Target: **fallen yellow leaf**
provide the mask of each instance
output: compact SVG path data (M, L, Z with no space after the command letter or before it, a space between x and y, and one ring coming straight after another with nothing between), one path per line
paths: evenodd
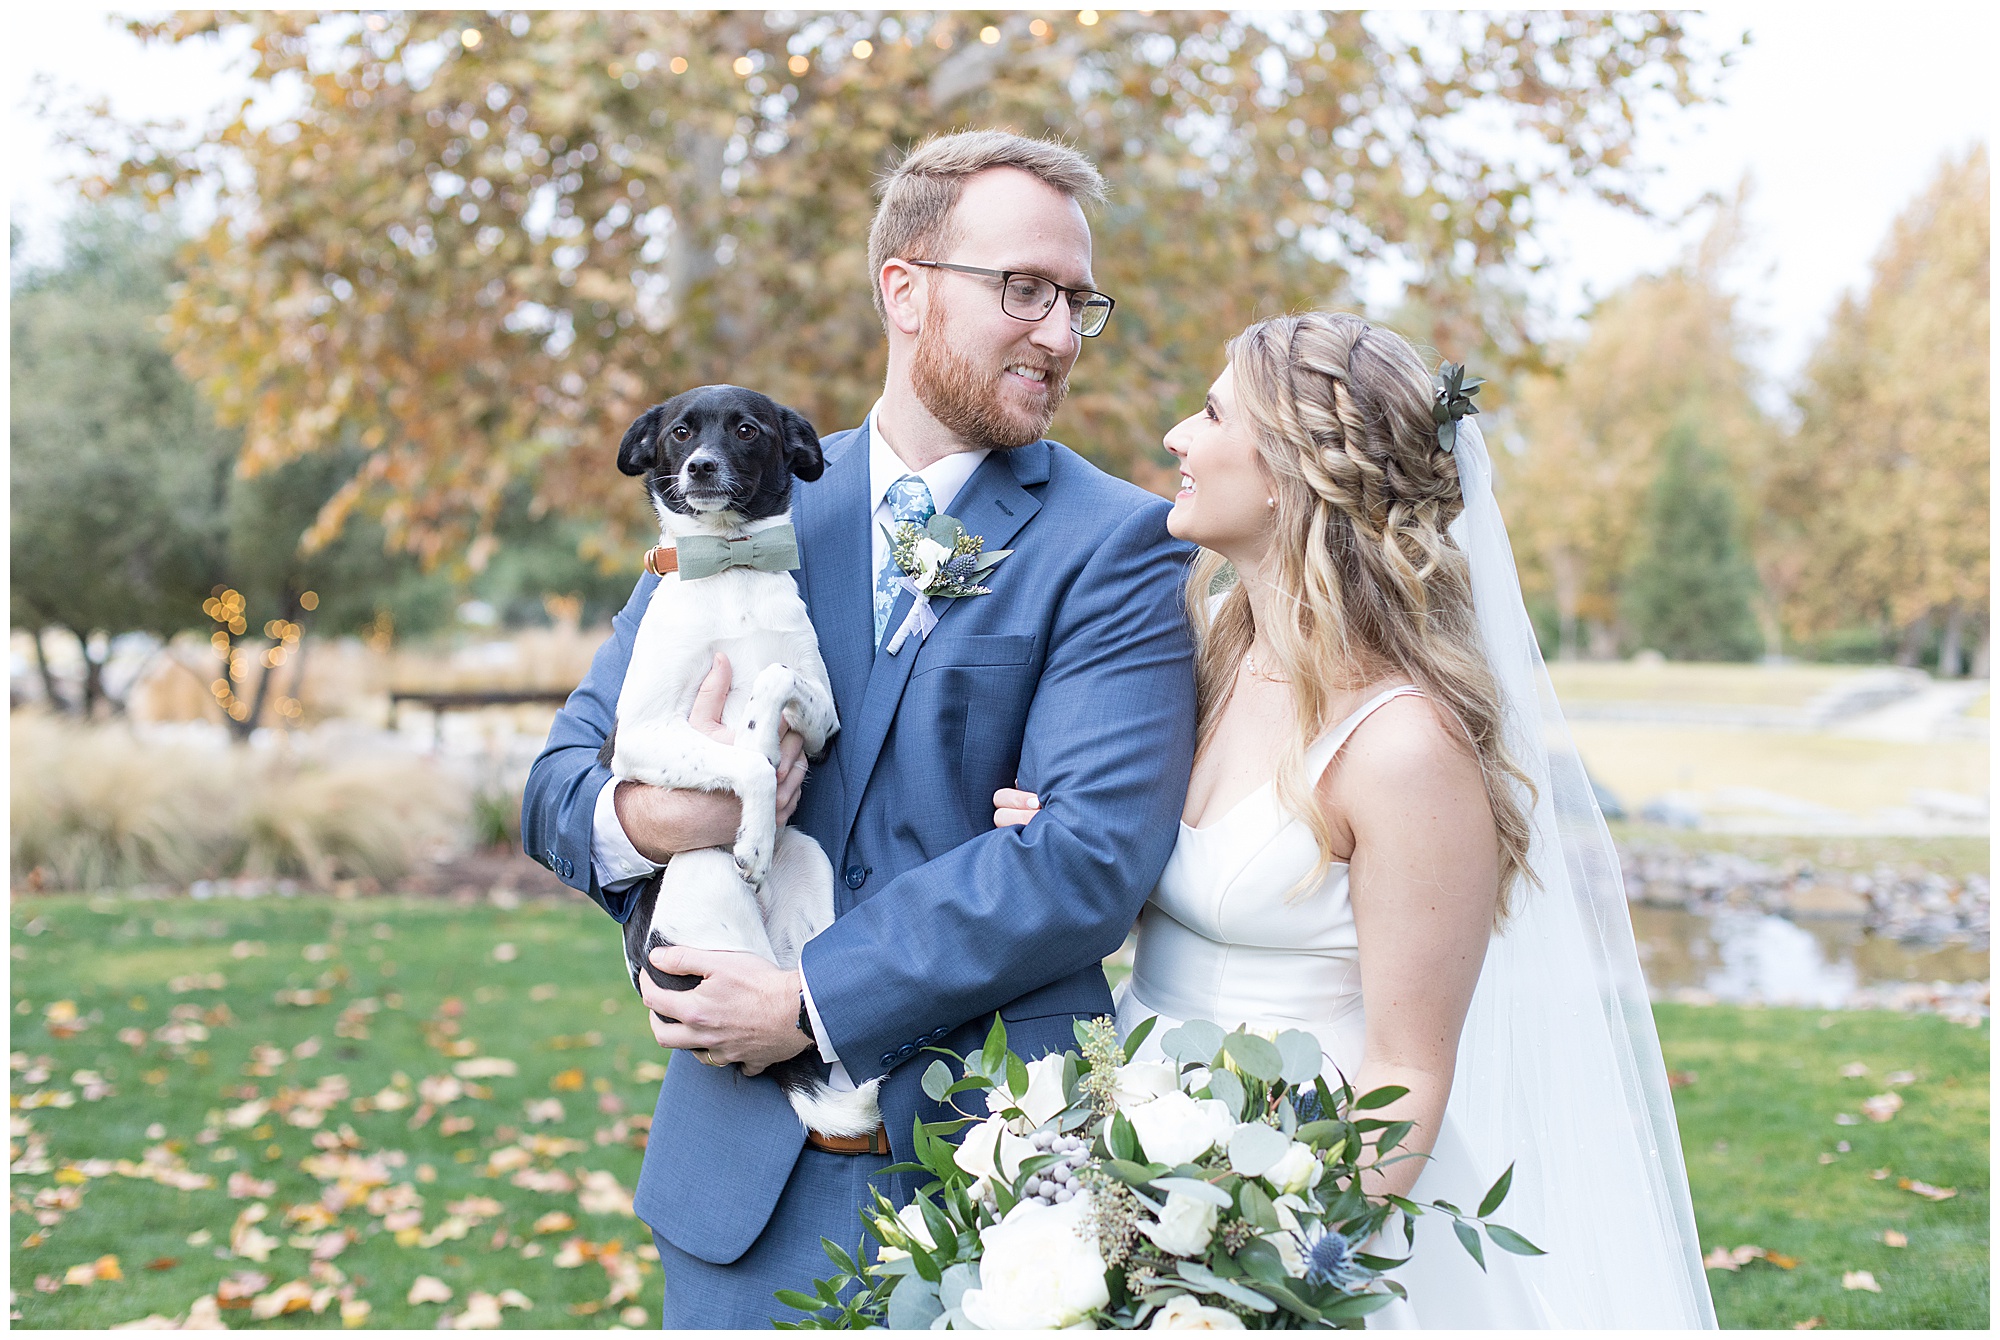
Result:
M1882 1289L1869 1270L1843 1272L1842 1289L1852 1291L1866 1291L1881 1293Z
M1890 1228L1883 1233L1882 1240L1886 1246L1894 1248L1903 1248L1907 1246L1908 1240L1905 1234Z
M1793 1325L1793 1330L1810 1330L1817 1329L1824 1325L1823 1317L1814 1316Z
M1959 1193L1953 1188L1939 1188L1917 1180L1902 1177L1897 1183L1898 1187L1912 1192L1927 1199L1940 1202L1954 1197Z
M580 1091L584 1085L584 1071L580 1068L573 1067L557 1073L551 1080L551 1089L558 1091Z

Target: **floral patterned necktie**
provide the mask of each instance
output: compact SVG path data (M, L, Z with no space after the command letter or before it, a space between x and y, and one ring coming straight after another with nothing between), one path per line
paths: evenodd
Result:
M917 474L906 474L890 485L884 496L896 523L911 522L921 527L927 524L936 512L928 485ZM875 642L879 647L900 589L899 582L904 574L892 554L887 554L878 575L874 593L873 616Z

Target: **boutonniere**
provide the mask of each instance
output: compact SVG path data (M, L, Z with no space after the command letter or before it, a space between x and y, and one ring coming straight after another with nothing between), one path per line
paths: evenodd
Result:
M980 581L1013 551L1000 550L984 552L984 537L968 534L958 520L948 515L936 514L924 527L908 521L883 528L889 543L891 556L903 574L898 586L914 595L914 604L886 647L889 655L896 655L913 630L922 642L940 619L931 602L935 600L967 598L992 593Z

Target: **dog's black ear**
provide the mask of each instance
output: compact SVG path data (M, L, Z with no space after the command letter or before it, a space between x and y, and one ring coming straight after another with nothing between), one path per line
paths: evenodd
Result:
M663 404L650 408L631 424L621 440L617 460L618 468L626 475L643 475L658 462L658 435L668 407Z
M823 473L825 463L819 437L809 421L790 407L778 406L781 428L785 441L786 467L799 479L808 482L818 479Z

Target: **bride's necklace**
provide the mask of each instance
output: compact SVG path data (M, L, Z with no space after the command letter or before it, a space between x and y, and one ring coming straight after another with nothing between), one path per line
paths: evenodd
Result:
M1286 679L1279 676L1272 675L1260 669L1251 651L1246 648L1243 657L1243 663L1253 677L1269 683L1280 684L1289 683Z

